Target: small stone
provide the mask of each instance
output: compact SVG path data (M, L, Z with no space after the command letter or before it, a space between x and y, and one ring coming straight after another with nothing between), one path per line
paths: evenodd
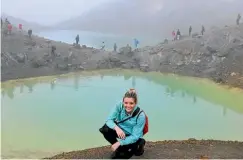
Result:
M84 68L81 64L78 68L80 70L84 70Z
M49 54L48 53L44 53L44 56L49 56Z
M188 141L196 141L196 139L194 138L189 138Z
M237 75L234 71L233 73L232 71L231 76L236 76Z

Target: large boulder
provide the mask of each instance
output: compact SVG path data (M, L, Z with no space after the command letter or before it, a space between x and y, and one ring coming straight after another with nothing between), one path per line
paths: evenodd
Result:
M24 63L25 61L25 54L21 53L18 53L16 56L17 61L20 63Z
M65 62L63 61L65 60L61 57L56 57L54 60L54 62L57 64Z
M140 70L144 72L148 72L149 70L149 65L145 63L141 63L139 69L140 67Z
M74 48L78 49L82 49L81 48L80 44L75 44L74 42L73 46L74 44Z
M209 54L212 54L217 53L217 50L214 48L210 46L207 46L206 48Z
M56 57L54 60L55 67L60 70L64 70L67 71L68 70L70 65L69 65L67 60L66 62L66 58L68 57Z
M53 56L47 54L46 53L43 57L44 60L48 62L52 62L54 58Z
M64 63L59 63L61 64L57 64L57 68L60 70L67 71L69 68L68 64Z
M47 63L45 59L40 57L35 57L31 60L32 64L31 62L32 66L32 67L37 68L41 67L46 65Z
M73 69L78 70L84 70L84 67L82 66L82 62L77 59L73 59L75 60L72 60L71 65Z
M243 49L243 43L239 44L237 48L242 49Z
M126 69L132 69L136 68L136 64L132 61L128 61L124 62L126 61L120 61L122 62L121 67L121 68Z
M224 49L223 49L215 55L219 56L217 57L227 57L230 53L232 55L236 52L235 48L236 50L236 46L231 46L231 47Z
M131 56L133 55L132 48L129 46L125 46L127 47L123 47L119 49L119 54L121 54Z
M97 66L97 68L101 69L108 68L118 68L122 67L127 63L124 61L122 61L116 57L111 56L109 57L108 57L98 61Z
M24 43L26 46L34 46L32 47L36 46L36 42L31 40L25 40Z
M233 38L232 41L234 43L239 43L240 45L241 41L241 40L237 38Z

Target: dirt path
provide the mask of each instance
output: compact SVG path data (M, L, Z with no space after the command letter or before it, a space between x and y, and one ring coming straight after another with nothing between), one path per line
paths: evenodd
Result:
M142 156L138 157L131 157L134 159L169 159L183 158L208 159L206 158L215 159L243 159L243 142L223 141L204 140L200 141L196 140L186 140L184 141L171 141L151 142L147 142L145 148L145 152ZM102 147L80 151L76 151L65 153L60 154L52 157L49 159L108 159L111 153L110 146L105 146L107 147Z

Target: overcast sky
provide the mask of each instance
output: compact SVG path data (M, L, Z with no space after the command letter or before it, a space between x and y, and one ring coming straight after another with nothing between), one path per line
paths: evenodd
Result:
M1 0L1 11L11 16L21 18L25 20L39 23L43 25L51 25L68 19L72 17L79 16L84 12L103 3L108 2L113 2L119 0ZM135 2L139 6L149 10L149 11L154 12L163 9L163 1L168 1L166 0L120 0L123 1L131 1ZM182 0L173 0L174 1L183 2ZM235 1L233 0L220 0L223 1ZM168 0L170 2L172 0ZM204 0L197 0L202 1Z
M91 8L101 4L105 2L113 1L115 0L1 0L1 11L11 16L22 18L22 19L37 22L46 25L54 24L63 20L64 20L68 19L72 17L81 15L83 12L88 10Z

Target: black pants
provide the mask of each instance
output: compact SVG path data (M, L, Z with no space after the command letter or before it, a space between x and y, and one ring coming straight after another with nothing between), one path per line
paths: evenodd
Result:
M139 156L143 154L144 150L145 140L141 138L138 141L132 144L120 146L117 150L116 152L118 152L119 156L118 158L124 158L128 159L132 157L134 155ZM113 144L117 142L117 137L116 131L109 128L108 129L107 131L103 133L103 135L108 142L113 145Z

